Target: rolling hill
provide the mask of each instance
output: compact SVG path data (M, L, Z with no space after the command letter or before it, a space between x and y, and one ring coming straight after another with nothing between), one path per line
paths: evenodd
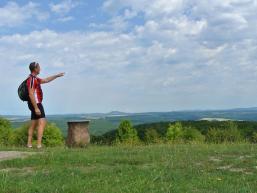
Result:
M48 121L56 123L56 125L62 129L65 135L67 128L67 121L72 120L83 120L87 119L91 120L91 124L90 129L92 134L97 135L101 135L109 131L116 129L121 120L127 119L132 121L134 125L149 123L160 122L174 121L201 120L208 120L210 121L215 120L219 121L220 120L254 121L257 121L257 108L256 107L252 108L243 108L224 110L207 110L183 111L161 112L156 112L134 113L130 113L115 111L108 113L95 113L87 114L53 115L48 115ZM29 117L23 116L14 116L2 115L11 121L12 125L16 128L27 122L29 119Z

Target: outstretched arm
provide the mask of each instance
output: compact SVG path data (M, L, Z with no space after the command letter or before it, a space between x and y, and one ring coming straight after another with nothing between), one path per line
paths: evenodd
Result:
M57 78L64 76L65 73L59 73L61 74L54 75L47 78L41 80L41 84L49 83L50 82L56 79Z

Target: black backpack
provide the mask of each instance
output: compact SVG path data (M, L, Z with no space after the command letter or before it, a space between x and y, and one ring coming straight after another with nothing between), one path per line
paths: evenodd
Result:
M18 89L18 94L19 98L23 101L29 101L29 92L27 86L27 81L29 79L24 80L21 84Z

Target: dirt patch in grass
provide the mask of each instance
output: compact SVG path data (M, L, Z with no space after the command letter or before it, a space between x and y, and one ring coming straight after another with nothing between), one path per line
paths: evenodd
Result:
M25 167L23 168L9 168L1 169L0 171L3 172L8 172L23 173L30 173L34 172L35 168L33 167Z
M214 156L210 157L209 156L209 160L215 162L221 162L223 161L219 158L213 157Z
M227 170L231 168L232 168L233 165L224 165L226 166L221 166L216 169L220 170Z
M28 156L31 155L36 154L33 152L27 152L11 151L0 151L0 161L13 159L18 158L23 158Z
M234 165L225 165L227 166L222 166L217 168L218 170L222 170L231 172L236 173L240 173L250 175L254 174L254 172L249 169L245 168L236 168L232 166Z

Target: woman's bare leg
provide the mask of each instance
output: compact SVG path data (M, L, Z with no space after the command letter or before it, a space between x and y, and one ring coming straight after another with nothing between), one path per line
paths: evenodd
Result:
M44 130L46 125L46 119L44 118L40 119L39 118L38 127L38 134L37 138L38 136L37 141L37 146L40 147L41 147L42 143L42 139Z
M37 126L38 121L36 120L31 120L31 122L30 126L28 130L28 144L27 142L28 147L31 147L32 145L32 141L34 130Z

